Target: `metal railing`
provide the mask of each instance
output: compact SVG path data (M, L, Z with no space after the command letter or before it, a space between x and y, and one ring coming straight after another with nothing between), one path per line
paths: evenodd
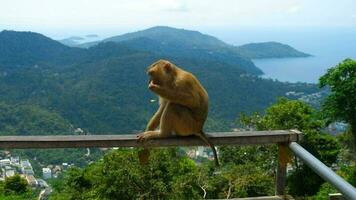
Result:
M356 189L350 184L343 179L328 167L316 158L302 147L298 144L295 142L290 142L289 147L295 155L299 158L324 180L328 182L332 185L346 197L351 200L356 200Z
M278 144L278 163L276 179L275 193L278 198L286 199L289 198L285 193L286 177L286 170L288 159L288 148L290 148L294 154L318 174L328 182L334 186L346 197L352 200L356 200L356 189L340 177L299 145L295 142L301 141L302 133L294 130L277 130L275 131L252 131L230 132L209 133L207 134L213 144L217 146L222 145L247 145L274 144ZM185 137L176 137L155 139L151 140L144 144L137 143L136 135L118 135L78 135L44 136L0 136L0 149L17 149L40 148L73 148L96 147L158 147L181 146L204 146L205 144L199 138L191 136Z

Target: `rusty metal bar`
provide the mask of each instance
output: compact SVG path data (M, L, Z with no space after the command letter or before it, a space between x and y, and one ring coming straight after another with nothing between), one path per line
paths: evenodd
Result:
M278 195L285 195L286 177L286 171L288 160L288 143L279 143L278 146L278 159L277 170L276 179L275 194Z

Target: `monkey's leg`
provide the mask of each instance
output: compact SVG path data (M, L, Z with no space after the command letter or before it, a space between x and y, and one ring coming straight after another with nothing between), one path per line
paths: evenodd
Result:
M174 123L174 113L171 113L175 110L172 110L172 106L169 105L171 104L167 102L167 103L163 110L160 121L160 130L145 131L145 132L138 135L138 142L142 142L153 138L158 138L167 137L171 135L172 131L172 123Z
M167 101L166 101L161 98L160 99L160 106L158 110L151 119L148 124L146 128L146 131L153 131L159 126L161 117L164 110L167 104ZM146 165L149 161L150 151L148 147L144 147L144 149L138 152L140 164L142 165ZM141 142L141 140L144 140L144 136L142 135L141 139L139 134L139 136L138 141ZM146 135L149 137L151 136Z
M165 100L160 99L160 106L156 113L154 115L150 120L146 127L146 131L152 131L154 130L159 126L161 117L167 103Z
M160 123L160 118L162 114L161 107L161 105L159 109L151 119L148 124L146 128L146 132L150 131L154 131L158 126ZM138 152L140 164L142 165L146 165L149 161L149 159L150 151L148 147L144 147L144 149ZM141 142L145 140L145 137L152 137L148 135L139 134L141 135L138 135L138 142Z

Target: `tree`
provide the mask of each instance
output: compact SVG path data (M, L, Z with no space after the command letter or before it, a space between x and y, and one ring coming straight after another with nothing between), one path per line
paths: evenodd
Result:
M242 124L255 128L258 130L266 130L297 129L303 132L304 138L301 144L304 148L315 156L324 163L330 166L332 164L336 162L340 147L336 139L332 136L321 132L320 130L324 124L322 120L320 120L318 112L304 102L296 100L289 100L285 98L280 98L275 104L266 109L265 115L261 115L255 114L250 117L246 116L241 117ZM313 195L318 191L320 186L324 181L307 166L295 162L295 170L288 179L288 184L291 194L299 196L309 195Z
M171 149L155 149L151 150L150 161L148 164L143 166L139 164L137 156L138 149L121 149L107 153L102 160L92 164L83 169L75 168L68 171L64 182L66 186L63 188L56 186L54 193L55 199L60 199L61 194L65 193L68 199L100 199L107 200L120 198L121 199L201 199L204 194L204 190L208 189L203 179L208 176L203 176L198 172L198 168L194 161L184 156L180 155L176 148Z
M269 172L258 166L258 164L251 162L245 164L233 164L227 165L217 174L209 178L209 186L207 199L227 199L239 197L245 197L270 196L274 194L274 179Z
M4 191L6 194L10 194L15 193L17 194L26 193L24 192L28 191L28 184L26 180L18 175L14 175L14 176L6 178L5 181L4 187Z
M324 87L328 86L331 92L323 104L323 112L327 118L331 121L343 121L347 122L350 126L350 131L352 134L352 139L353 141L351 147L355 152L356 140L356 61L351 59L346 59L340 63L336 66L329 69L326 74L320 77L319 81L320 87Z

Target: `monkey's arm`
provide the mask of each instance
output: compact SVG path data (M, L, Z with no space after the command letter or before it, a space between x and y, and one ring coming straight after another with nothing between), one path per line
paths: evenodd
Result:
M160 100L160 106L156 113L154 115L150 120L146 127L146 131L152 131L156 129L159 125L160 123L160 119L162 115L164 109L166 105L166 101Z
M150 82L149 87L149 89L156 93L158 95L166 99L171 102L189 107L189 108L193 108L197 106L197 102L196 99L193 94L192 94L178 90L172 90Z

